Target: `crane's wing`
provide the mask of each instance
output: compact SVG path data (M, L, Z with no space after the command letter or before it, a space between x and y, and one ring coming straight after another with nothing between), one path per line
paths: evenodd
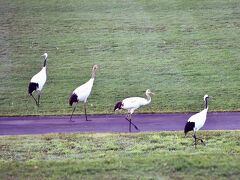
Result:
M83 101L85 101L87 99L91 92L93 84L93 80L91 79L85 83L74 90L73 93L77 94L78 98L78 100Z
M45 67L43 68L42 69L42 70L35 75L34 75L30 81L31 82L38 83L39 85L39 89L41 90L45 83L47 78L46 75L46 71Z
M195 127L197 130L201 128L204 124L206 120L207 110L205 109L200 112L191 116L188 120L188 122L193 122L195 123Z
M188 122L193 122L196 123L194 122L199 121L200 113L197 113L193 115L188 119Z
M133 108L136 109L145 104L146 104L147 100L143 98L139 97L129 97L131 98L127 98L122 101L123 105L124 110L125 109L129 109Z

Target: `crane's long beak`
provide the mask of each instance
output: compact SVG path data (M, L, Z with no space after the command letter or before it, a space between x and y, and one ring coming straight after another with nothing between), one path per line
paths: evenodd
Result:
M150 94L154 95L156 94L152 92Z

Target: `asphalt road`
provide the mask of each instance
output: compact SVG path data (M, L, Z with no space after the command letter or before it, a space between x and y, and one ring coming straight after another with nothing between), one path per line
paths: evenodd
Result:
M0 117L0 135L12 135L35 134L57 133L78 132L128 132L128 126L129 124L127 120L125 120L125 115L121 115L90 115L89 118L92 121L85 121L85 116L73 116L74 123L69 121L69 116L37 116L15 117ZM176 113L172 114L134 114L132 122L139 127L139 131L135 130L132 126L132 132L147 132L168 131L183 131L185 124L187 120L193 113ZM207 120L202 130L240 130L240 112L212 112L208 113Z

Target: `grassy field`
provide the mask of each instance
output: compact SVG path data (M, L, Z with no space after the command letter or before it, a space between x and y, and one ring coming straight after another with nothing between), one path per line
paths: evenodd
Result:
M240 87L239 75L240 65L240 35L240 6L238 0L227 1L223 0L158 0L154 1L142 0L72 0L68 1L46 0L35 1L27 0L14 0L10 1L0 0L0 56L1 60L0 71L0 115L36 115L59 114L71 114L68 103L68 98L70 94L76 87L90 79L90 70L93 64L98 64L100 67L89 102L89 113L112 113L114 102L130 96L144 96L145 90L149 88L156 93L150 106L143 108L138 112L175 112L198 111L203 107L203 97L206 92L216 98L210 103L210 111L239 111ZM33 100L27 94L27 87L32 76L39 71L43 63L40 55L45 51L49 52L48 71L48 79L43 91L40 108L35 107ZM82 108L78 108L76 113L83 113Z
M193 139L189 136L185 139L183 132L140 133L132 134L117 133L113 134L102 133L100 134L57 134L26 136L12 136L0 137L0 179L98 179L181 179L239 179L240 173L240 131L208 131L198 133L205 140L206 146L200 145L195 149L193 145Z

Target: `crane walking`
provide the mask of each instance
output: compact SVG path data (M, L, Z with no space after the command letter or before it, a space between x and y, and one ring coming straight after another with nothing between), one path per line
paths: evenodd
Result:
M72 93L69 99L69 105L73 107L73 110L70 119L70 121L72 121L72 117L78 103L81 101L84 103L84 109L86 121L88 121L86 107L87 100L91 92L96 75L96 70L98 69L98 65L94 65L92 68L92 72L90 80L85 83L82 85L76 88Z
M136 130L138 130L138 127L133 123L132 122L132 115L136 109L137 109L142 106L149 104L151 101L151 95L153 95L155 94L151 92L150 89L147 89L145 93L147 98L147 99L140 97L130 97L116 103L115 108L114 106L114 111L122 109L128 110L128 114L127 114L125 119L129 122L129 132L131 132L131 126L133 125Z
M207 117L208 107L208 100L213 97L206 95L205 95L203 99L204 99L205 105L204 110L203 110L200 112L191 116L188 120L185 126L184 131L186 137L186 134L190 131L194 131L194 136L193 134L194 142L195 147L196 147L197 141L198 140L199 140L204 144L203 140L200 138L196 137L196 131L197 131L201 128L202 128L205 123Z
M49 54L45 53L41 56L44 57L44 63L42 68L40 72L39 72L31 78L28 88L28 92L31 97L35 100L37 106L39 106L40 96L42 90L45 83L47 79L47 71L46 73L47 63L48 55ZM34 92L35 90L37 93L37 101L36 99L33 95L32 93Z

